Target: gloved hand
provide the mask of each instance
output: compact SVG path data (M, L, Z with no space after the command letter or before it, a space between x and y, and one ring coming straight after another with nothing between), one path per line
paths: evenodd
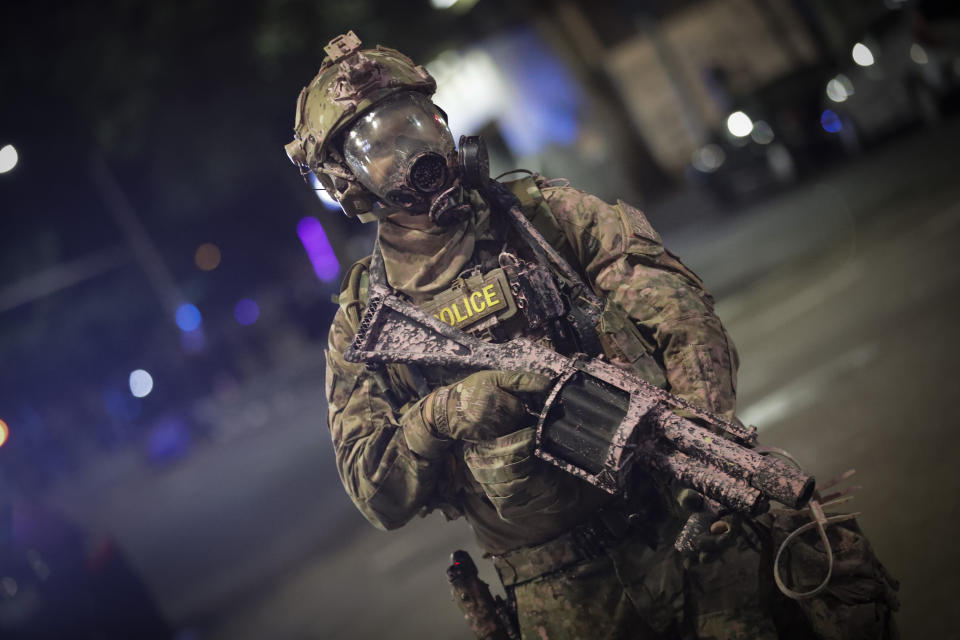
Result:
M740 518L732 515L727 515L720 519L715 520L707 531L696 538L694 544L697 554L697 558L700 563L709 562L719 558L725 550L735 545L742 531Z
M721 517L712 516L706 511L703 496L695 490L687 488L674 488L673 493L673 498L681 509L681 515L695 517L700 521L698 525L704 527L701 533L692 538L692 543L685 553L690 559L696 559L699 563L710 562L720 557L726 549L736 544L742 532L740 517L732 514L728 514Z
M528 400L537 411L552 381L549 377L533 373L522 373L503 371L481 371L472 374L460 382L436 390L430 394L433 398L424 406L424 416L427 423L433 427L438 435L456 440L480 441L494 438L518 430L529 415L524 400Z

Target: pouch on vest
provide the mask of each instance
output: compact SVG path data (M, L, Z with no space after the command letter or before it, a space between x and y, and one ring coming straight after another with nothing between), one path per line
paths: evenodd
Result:
M608 296L602 315L598 331L601 344L609 361L615 364L628 366L642 378L658 387L666 388L667 382L664 372L651 354L653 348L643 336L631 318Z

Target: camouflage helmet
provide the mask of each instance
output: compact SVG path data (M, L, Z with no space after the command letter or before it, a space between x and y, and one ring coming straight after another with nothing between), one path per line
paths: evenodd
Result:
M426 70L398 51L379 45L374 49L360 49L361 42L352 30L333 39L325 48L326 55L317 75L300 93L297 104L294 130L296 138L285 147L289 157L303 172L312 171L323 186L336 197L348 216L362 215L371 211L374 197L355 180L334 141L343 132L361 115L390 96L405 91L418 91L430 97L436 90L436 81Z

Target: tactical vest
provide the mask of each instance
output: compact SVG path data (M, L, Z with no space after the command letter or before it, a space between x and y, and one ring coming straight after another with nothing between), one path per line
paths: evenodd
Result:
M625 312L609 299L603 300L590 291L590 298L603 307L586 317L577 301L555 299L558 287L546 285L542 271L528 262L520 264L502 264L502 273L479 274L438 294L421 308L450 325L476 333L490 315L496 314L499 321L509 320L516 315L522 315L529 329L537 329L556 317L558 306L566 309L566 317L559 320L569 329L577 350L594 357L601 353L610 361L633 370L651 383L664 387L666 380L663 370L654 357L656 347L643 336ZM521 211L534 228L557 252L569 271L577 262L563 229L551 210L541 190L545 183L537 176L528 176L521 179L502 183L519 199ZM368 297L371 257L353 264L342 283L340 295L335 297L354 328L358 326ZM392 399L398 407L429 392L429 388L421 374L407 365L392 364L380 371L372 370L382 390L393 396L398 388L409 391ZM551 279L569 294L571 283L554 267ZM530 295L533 289L553 293L537 296ZM493 339L492 334L479 332L479 336ZM523 306L522 314L518 314L517 306Z
M600 353L612 363L629 368L653 384L665 388L667 384L663 369L654 357L655 347L645 339L626 313L609 299L605 300L590 292L595 304L600 304L592 316L590 330L594 338L593 357ZM401 364L390 364L383 366L368 365L369 374L382 395L398 413L439 386L451 383L463 378L463 372L433 368L429 371L422 371L416 366ZM520 208L525 218L554 249L568 274L577 260L561 226L551 210L541 190L546 185L534 175L519 180L503 183L520 201ZM442 487L424 508L425 513L435 509L442 511L449 520L463 515L463 492L477 496L483 496L483 490L454 455L448 464L444 467L447 478L437 486ZM447 299L440 293L425 304L439 300L440 304L433 314L450 325L458 322L452 305L443 303L458 302L461 317L473 312L478 315L493 303L501 301L500 295L510 283L485 282L481 279L462 294L451 293ZM372 254L352 265L344 278L339 296L335 296L353 331L358 329L369 297ZM561 282L563 276L558 268L550 274L569 293L570 287ZM533 301L541 308L551 306L549 302ZM583 313L573 321L584 323ZM503 317L516 310L506 309ZM562 301L572 308L571 300ZM578 279L582 284L585 280L582 274Z

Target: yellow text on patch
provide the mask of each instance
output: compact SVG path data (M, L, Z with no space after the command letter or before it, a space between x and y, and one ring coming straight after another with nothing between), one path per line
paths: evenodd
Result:
M451 326L455 326L484 311L488 311L503 305L503 301L498 297L493 284L487 284L479 291L475 291L448 306L443 307L433 316Z

